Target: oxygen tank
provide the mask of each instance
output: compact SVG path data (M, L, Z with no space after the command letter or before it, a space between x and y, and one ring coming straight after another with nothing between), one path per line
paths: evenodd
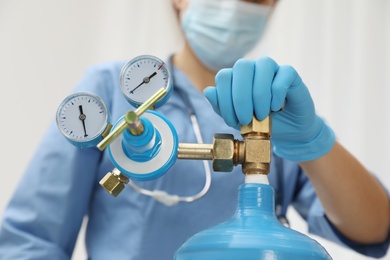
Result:
M270 185L258 183L246 183L239 186L238 205L235 214L228 220L209 229L199 232L185 242L175 254L175 260L198 260L209 259L216 260L220 259L226 260L230 259L249 260L271 260L296 259L303 260L314 259L312 260L332 259L323 247L316 241L298 232L284 226L279 222L275 214L274 205L274 190Z

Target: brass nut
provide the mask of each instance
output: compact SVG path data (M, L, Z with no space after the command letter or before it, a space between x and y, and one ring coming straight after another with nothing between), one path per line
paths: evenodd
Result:
M122 191L125 187L124 183L119 180L117 176L110 172L109 172L100 180L99 184L109 193L115 197L117 197Z
M271 120L270 116L268 116L263 120L258 120L254 115L253 118L250 124L241 127L241 135L243 135L254 132L266 134L268 134L270 138L271 134Z
M230 172L233 170L234 164L234 136L230 134L215 134L214 136L213 147L213 170L219 172Z

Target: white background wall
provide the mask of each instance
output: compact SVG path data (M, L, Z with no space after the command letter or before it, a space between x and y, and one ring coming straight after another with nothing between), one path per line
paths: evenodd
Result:
M173 14L169 7L170 0L92 0L34 0L0 0L0 87L2 92L0 105L1 117L0 137L1 147L0 215L4 209L47 127L54 118L57 107L62 100L71 90L84 73L87 66L100 62L115 59L128 59L140 54L153 54L164 58L181 45L181 36ZM325 117L336 132L339 140L371 170L377 174L386 186L390 188L390 180L387 162L390 158L386 148L390 146L390 139L387 134L390 130L388 99L390 92L390 2L385 0L281 0L263 41L249 56L255 58L265 54L274 58L281 64L291 64L297 69L311 90L319 113ZM368 259L324 240L316 238L326 247L334 259ZM82 232L72 259L86 259ZM291 210L289 214L294 228L305 233L306 227L302 220ZM390 259L389 255L383 259Z

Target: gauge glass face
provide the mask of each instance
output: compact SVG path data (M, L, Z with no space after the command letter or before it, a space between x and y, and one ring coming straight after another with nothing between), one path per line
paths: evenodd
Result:
M95 95L88 93L76 93L65 99L61 105L57 113L57 123L60 130L65 137L75 142L87 142L93 140L101 135L107 127L108 121L108 111L103 101Z
M141 105L160 89L164 88L168 91L170 87L170 73L166 64L161 60L154 56L144 55L145 56L140 56L130 61L123 67L120 78L121 89L125 96L132 102L136 104Z

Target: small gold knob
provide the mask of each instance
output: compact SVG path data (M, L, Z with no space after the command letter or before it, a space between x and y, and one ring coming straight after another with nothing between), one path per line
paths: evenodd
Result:
M126 129L130 126L130 129L135 128L131 132L138 135L143 132L143 126L139 119L139 118L146 110L150 108L162 97L167 93L167 89L162 88L158 91L144 103L134 111L128 111L125 116L125 120L121 121L97 146L97 148L102 151L106 148Z

